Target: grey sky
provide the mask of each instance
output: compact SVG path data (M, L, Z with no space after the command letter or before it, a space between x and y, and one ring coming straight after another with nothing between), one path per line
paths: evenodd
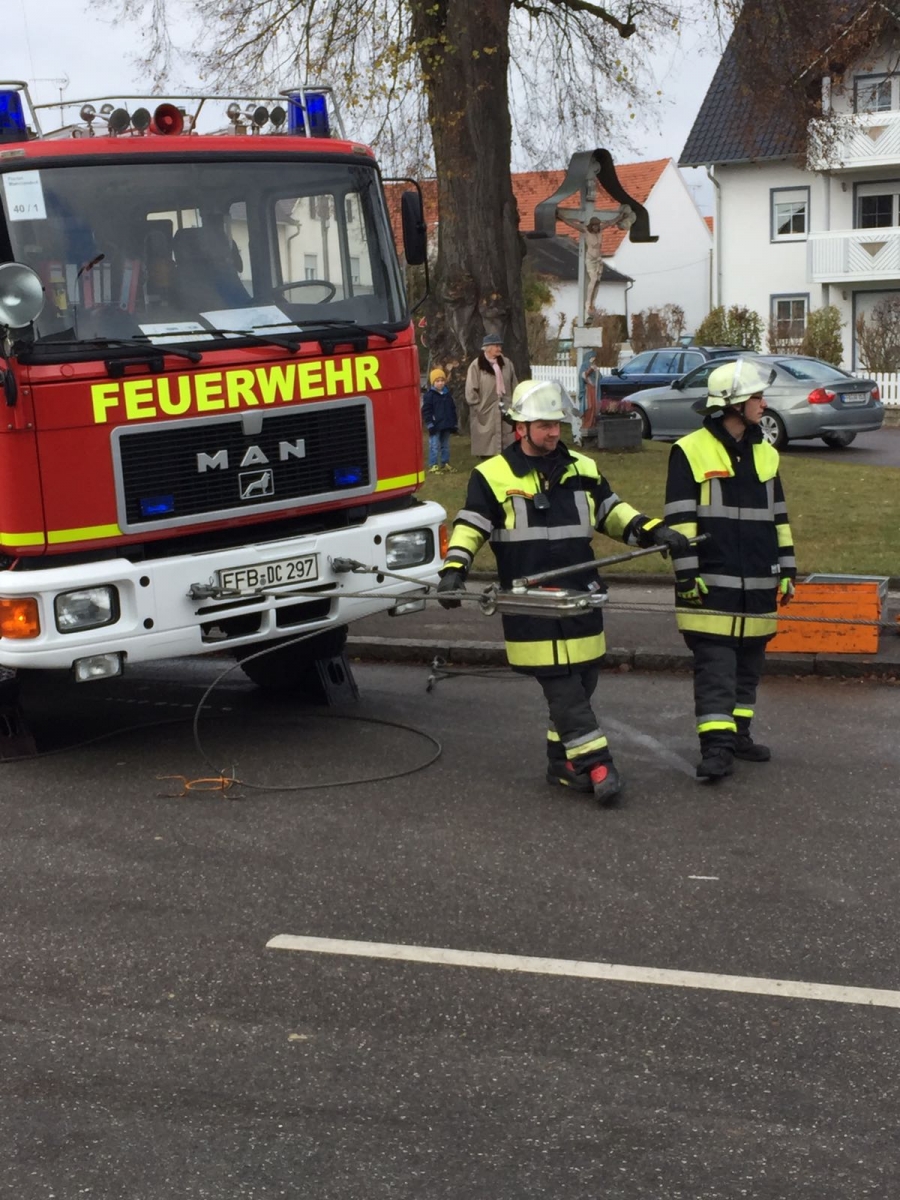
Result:
M0 42L0 79L28 80L34 100L43 104L58 101L61 87L64 99L82 99L118 93L140 93L145 83L131 61L142 44L138 27L110 21L109 12L85 7L76 0L44 0L37 6L26 0L6 0L4 36ZM643 121L630 124L630 145L610 146L617 162L673 157L677 160L719 58L714 38L689 30L675 49L669 48L649 64L662 94L649 102ZM711 213L711 189L703 171L684 172L702 212ZM58 112L46 114L45 126L57 124Z

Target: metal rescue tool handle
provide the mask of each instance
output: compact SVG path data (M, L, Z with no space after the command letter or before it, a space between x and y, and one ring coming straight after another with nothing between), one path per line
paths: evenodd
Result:
M594 593L555 588L517 588L513 591L503 591L495 585L489 585L477 599L482 613L489 616L496 613L553 617L569 615L582 615L586 612L603 606L607 600L607 593L602 590Z
M565 567L513 580L512 591L517 594L520 589L527 589L552 579L583 572L636 559L651 554L660 553L667 554L670 547L659 545L634 551L626 552L597 560L592 560L569 567ZM703 534L697 537L689 539L691 545L695 546L710 539L710 534Z

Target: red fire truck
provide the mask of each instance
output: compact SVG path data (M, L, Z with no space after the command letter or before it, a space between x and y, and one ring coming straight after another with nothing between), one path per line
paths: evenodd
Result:
M239 658L305 633L318 635L245 664L258 684L284 685L313 661L340 652L348 623L377 610L411 608L440 563L442 508L415 496L424 479L417 351L378 166L370 149L344 138L330 88L299 88L269 102L230 97L220 133L198 134L199 109L216 97L177 97L160 104L119 97L76 102L77 122L44 134L24 83L0 83L0 486L0 668L68 669L81 681L119 675L129 663L231 648ZM412 191L404 197L405 252L411 262L425 259L421 207ZM378 567L384 574L349 573L350 562Z

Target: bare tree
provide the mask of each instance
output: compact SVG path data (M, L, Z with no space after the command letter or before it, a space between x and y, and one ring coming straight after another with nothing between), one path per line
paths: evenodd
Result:
M868 315L861 314L856 321L857 346L861 363L867 371L879 373L890 373L900 369L900 300L890 296L876 303Z

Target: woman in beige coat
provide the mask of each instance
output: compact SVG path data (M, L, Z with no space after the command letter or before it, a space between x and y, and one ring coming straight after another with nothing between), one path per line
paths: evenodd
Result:
M502 357L502 340L497 334L488 334L483 341L480 355L469 365L466 379L465 396L470 412L471 449L474 456L488 457L498 454L515 440L514 428L502 419L502 414L508 407L518 381L512 363Z

